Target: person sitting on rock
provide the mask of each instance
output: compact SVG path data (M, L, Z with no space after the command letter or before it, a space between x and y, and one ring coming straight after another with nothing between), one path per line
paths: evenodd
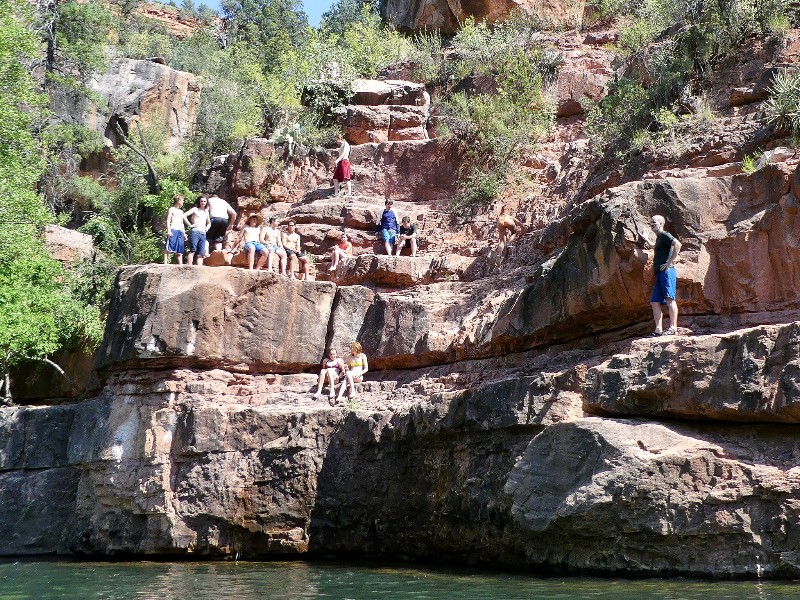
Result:
M249 215L245 226L240 235L238 245L243 243L243 248L248 254L248 266L249 270L254 270L255 254L259 254L258 262L255 264L256 270L260 270L267 259L268 252L266 248L261 242L261 230L260 226L263 221L262 217L256 213Z
M168 236L164 252L164 264L169 264L172 255L176 255L178 264L183 264L183 257L185 246L184 213L182 209L184 202L184 195L177 194L173 198L173 202L167 213Z
M369 368L367 357L362 350L362 345L357 341L352 343L351 348L351 354L348 358L347 363L348 368L345 373L346 381L343 381L341 387L337 400L341 400L346 387L349 386L349 396L351 400L356 397L355 384L363 382L364 375L368 372Z
M347 233L343 232L341 241L332 249L331 264L329 271L335 271L341 258L353 257L353 246L348 237Z
M322 368L319 375L317 391L312 396L315 400L320 398L322 394L322 389L326 379L329 383L329 400L331 404L335 404L336 392L335 388L340 379L345 384L344 374L347 368L343 360L337 357L337 351L333 348L329 348L327 352L327 358L322 360Z
M333 177L334 195L338 196L340 192L340 184L346 181L348 197L352 195L351 172L351 165L349 160L350 146L343 136L338 135L335 140L339 144L338 151L338 156Z
M392 208L394 202L390 199L385 201L385 208L382 214L378 229L386 251L387 255L392 255L392 250L395 239L398 232L399 228L396 216Z
M261 240L267 249L268 253L267 264L267 271L273 272L274 258L277 256L279 260L279 273L286 277L286 272L287 254L283 247L281 231L277 228L277 220L274 216L269 218L268 225L262 228L262 235Z
M497 218L497 228L499 240L497 255L497 265L500 266L508 243L518 235L524 233L525 227L523 223L518 219L502 211Z
M410 217L404 216L402 219L402 223L399 228L399 233L396 238L396 256L399 256L403 248L410 248L412 257L417 256L417 228L415 224L411 224Z
M289 275L291 279L295 279L295 267L299 261L300 280L307 280L309 275L309 259L301 253L301 242L300 235L295 230L295 222L291 219L288 223L288 232L283 233L282 241L283 247L287 255L288 263Z
M653 215L651 222L651 227L657 236L654 248L654 264L655 282L651 298L651 303L655 324L655 330L650 336L677 335L677 326L678 310L676 299L677 278L674 261L681 248L681 243L673 236L664 230L666 220L660 215ZM668 307L671 327L662 333L662 304Z
M189 252L187 258L187 262L190 266L194 264L195 254L197 257L197 265L202 267L207 248L207 232L210 226L210 216L208 208L208 200L205 195L201 195L198 199L196 205L184 214L184 223L190 227L189 240Z
M222 250L222 245L225 240L226 235L231 229L236 219L236 213L230 205L223 199L215 195L211 195L208 200L211 225L207 233L207 237L213 244L216 251Z

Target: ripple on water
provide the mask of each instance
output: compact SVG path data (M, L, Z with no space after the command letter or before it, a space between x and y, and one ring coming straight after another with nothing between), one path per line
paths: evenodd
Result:
M800 597L800 582L712 582L671 579L626 580L583 578L538 578L512 574L476 573L466 570L415 569L404 567L381 567L299 562L109 563L89 563L22 561L0 563L0 600L14 600L75 598L165 600L200 600L226 598L241 600L276 598L291 600L311 599L362 600L380 598L407 598L417 600L486 600L587 599L639 600L643 598L659 600L795 600Z

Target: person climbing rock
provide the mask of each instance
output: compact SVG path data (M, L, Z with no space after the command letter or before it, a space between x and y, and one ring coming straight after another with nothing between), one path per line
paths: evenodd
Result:
M385 208L382 214L380 222L378 226L378 230L384 245L387 255L393 255L392 250L399 228L396 216L392 209L393 201L389 199L385 203Z
M353 256L353 246L348 237L347 233L343 232L341 241L332 249L331 256L331 265L328 271L335 271L341 258L345 258Z
M329 348L327 352L327 358L323 359L321 364L322 368L319 375L317 390L312 397L315 400L321 397L323 386L326 379L329 383L329 400L331 404L335 404L336 394L335 387L340 380L345 384L344 375L347 368L345 363L342 359L337 357L337 351L333 348Z
M396 237L396 255L399 256L403 248L410 248L412 257L417 256L417 229L415 224L411 224L410 217L403 216L398 235Z
M245 227L243 227L237 245L243 244L243 250L248 253L248 266L249 270L253 270L255 265L256 270L261 270L268 257L268 252L265 246L261 242L261 225L263 221L262 217L256 213L252 213L248 217ZM259 257L257 263L255 261L255 254L258 253Z
M651 227L657 236L654 248L654 264L655 282L651 298L651 303L655 324L655 330L650 336L677 335L677 327L678 309L676 299L676 270L674 266L674 261L681 248L681 243L672 235L665 231L665 218L660 215L653 215L651 222ZM670 326L667 330L662 332L662 323L663 319L662 308L663 304L667 306L669 312Z
M236 213L230 205L224 200L216 195L213 195L208 198L209 211L210 215L211 225L207 233L207 238L214 243L215 250L220 251L227 234L231 229L236 218Z
M500 266L507 246L517 235L521 235L525 230L524 224L518 219L506 213L502 208L497 218L497 228L499 241L497 253L497 265Z
M288 232L284 232L282 239L283 247L287 255L289 275L291 279L295 279L294 270L295 272L295 262L299 263L298 269L300 273L300 280L307 280L309 276L309 258L301 253L301 239L299 234L295 230L295 222L291 219L288 223Z
M208 200L205 195L201 195L198 199L196 205L184 214L184 223L190 227L189 238L189 252L187 258L187 264L192 265L197 256L197 265L202 267L207 249L207 232L210 226L210 218L208 206Z
M351 171L351 167L349 159L350 146L343 136L339 135L336 140L339 145L336 165L333 177L334 195L338 196L340 192L340 184L346 181L348 197L352 195Z
M173 202L167 213L167 223L168 235L164 252L164 264L169 264L171 260L171 255L176 255L178 264L183 264L183 257L185 246L184 213L182 209L184 202L184 195L177 194L173 198Z

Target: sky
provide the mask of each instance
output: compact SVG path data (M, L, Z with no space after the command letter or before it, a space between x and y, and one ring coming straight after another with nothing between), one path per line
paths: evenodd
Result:
M333 3L333 0L303 0L304 10L308 17L309 23L314 26L319 24L322 13L326 11ZM196 6L203 3L214 9L219 9L220 0L195 0L195 4ZM177 0L176 4L181 5L180 0Z

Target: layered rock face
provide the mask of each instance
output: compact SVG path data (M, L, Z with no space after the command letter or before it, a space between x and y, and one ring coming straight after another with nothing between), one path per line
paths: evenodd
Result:
M195 75L173 69L155 60L139 60L124 58L109 60L108 70L90 80L89 87L103 102L97 103L68 104L56 109L71 119L84 125L102 135L107 145L116 147L120 143L117 124L125 134L132 133L137 121L146 126L157 126L165 129L168 135L166 145L169 150L174 150L190 136L197 116L201 87Z
M219 160L207 179L243 206L293 219L318 260L317 281L300 282L242 269L150 265L123 269L118 276L105 340L94 361L99 383L86 400L65 405L0 409L0 554L263 556L318 555L376 556L518 567L548 573L798 577L800 344L800 157L757 123L758 94L729 106L726 94L712 131L697 136L678 159L655 153L630 170L590 158L577 113L560 116L554 135L522 164L533 190L518 206L529 227L502 255L493 241L495 221L486 214L452 216L438 212L455 184L453 163L432 163L453 150L443 139L354 144L357 196L331 199L316 187L333 170L331 153L311 154L292 180L271 181L267 158L282 149L264 140L250 140L239 156ZM650 217L661 213L684 247L678 258L679 336L653 337L649 301L653 280ZM328 346L345 355L356 339L369 357L370 370L354 398L314 399L319 361ZM426 243L418 256L383 256L373 234L386 193L395 197L398 216L411 215ZM356 254L329 272L324 255L344 231L355 240ZM769 150L756 173L743 173L738 158L757 141ZM277 203L261 198L277 184L287 190Z
M447 2L440 0L432 2L424 2L409 0L381 0L380 5L380 13L384 20L399 28L413 31L438 30L445 34L455 33L460 23L471 17L492 23L506 19L513 11L518 10L538 17L553 24L578 25L582 22L584 2L571 3L555 0L546 0L542 2L532 2L528 0L474 0Z

